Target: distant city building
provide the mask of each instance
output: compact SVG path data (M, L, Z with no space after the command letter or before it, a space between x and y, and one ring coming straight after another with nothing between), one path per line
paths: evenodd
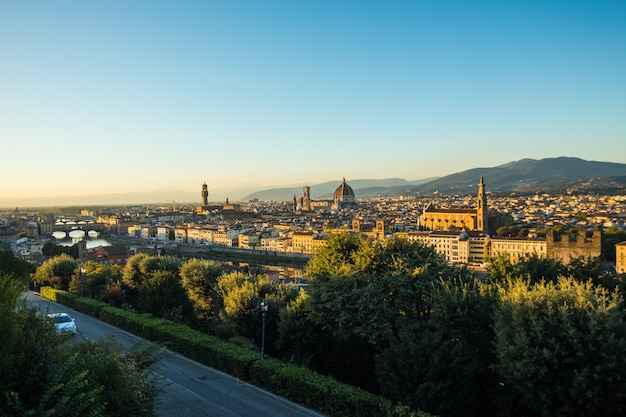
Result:
M334 193L333 202L332 208L336 210L351 209L357 209L357 204L354 191L346 182L344 177L341 184L337 188Z
M495 237L491 239L490 256L495 257L501 256L506 254L513 263L524 257L534 255L542 259L548 257L548 248L547 239L544 237Z
M616 271L619 273L626 273L626 241L615 244L616 252Z
M202 198L202 206L204 207L208 206L208 195L209 195L208 191L208 187L205 181L202 186L201 196Z
M488 207L484 180L482 174L478 186L478 191L475 208L450 208L446 209L433 207L431 204L424 208L420 221L420 226L428 230L447 230L478 231L488 233L494 233L499 227L513 224L513 218L509 214L493 212L488 212Z
M99 247L87 250L87 259L94 261L102 265L118 265L123 267L126 263L128 258L128 252L126 246L101 246Z
M558 237L554 235L553 231L547 234L546 238L547 248L547 254L549 258L560 260L563 264L568 264L572 259L580 257L597 257L601 256L601 233L598 229L594 230L591 237L587 237L587 233L583 230L579 229L577 234L564 234Z
M339 210L346 210L356 209L358 206L353 189L346 183L345 176L341 183L336 189L331 200L312 200L310 194L310 186L303 186L303 196L297 200L294 193L292 208L294 212L307 212L316 211L324 209Z

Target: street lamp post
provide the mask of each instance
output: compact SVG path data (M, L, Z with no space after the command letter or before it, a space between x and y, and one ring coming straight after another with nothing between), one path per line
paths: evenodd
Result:
M263 300L260 304L260 309L262 312L262 331L261 356L261 360L265 359L264 358L265 346L265 329L266 313L268 310L268 303L264 301Z
M80 270L81 276L81 283L80 296L83 297L84 291L84 278L86 271L87 270L83 267L82 266Z

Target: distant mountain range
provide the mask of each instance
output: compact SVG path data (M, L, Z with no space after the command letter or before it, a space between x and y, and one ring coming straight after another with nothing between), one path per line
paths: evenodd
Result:
M479 178L483 176L488 192L503 193L515 192L521 194L541 192L562 192L568 190L576 192L595 192L599 194L626 194L626 164L590 161L571 157L536 159L524 159L489 168L475 168L442 177L410 181L399 178L377 179L348 179L347 183L354 189L357 198L383 197L444 194L475 195ZM180 203L190 202L197 205L200 201L200 192L174 189L157 189L139 192L129 193L47 197L35 197L16 200L3 200L0 195L0 207L38 207L54 205L97 205L161 203L165 206L170 205L172 199ZM299 199L302 195L302 186L275 188L254 192L241 198L237 196L250 193L250 189L228 189L210 190L210 202L222 202L229 196L231 201L248 201L256 198L262 201L291 201L294 195ZM311 198L316 199L330 199L341 181L340 180L311 185Z
M612 194L626 193L626 164L590 161L572 157L559 157L536 160L532 159L524 159L489 168L475 168L438 178L432 178L416 181L408 181L397 178L378 180L351 180L347 181L355 192L357 198L365 198L386 196L444 194L473 194L477 192L477 184L482 174L488 192L514 192L523 194L536 192L585 191ZM256 198L260 200L292 200L294 193L298 199L302 194L302 187L264 189L241 199L246 201ZM340 181L311 185L311 198L325 199L331 198Z
M406 187L414 187L432 181L434 178L413 181L397 178L390 178L386 179L359 179L346 181L354 191L359 190L359 197L363 192L369 196L377 191L384 192L390 189ZM261 201L269 201L274 200L279 201L292 200L294 195L299 199L303 194L303 187L308 184L303 184L303 186L297 187L274 188L255 192L244 197L242 201L248 201L253 199L257 199ZM310 185L310 194L313 199L327 199L332 198L336 189L341 183L341 181L332 181L313 185Z

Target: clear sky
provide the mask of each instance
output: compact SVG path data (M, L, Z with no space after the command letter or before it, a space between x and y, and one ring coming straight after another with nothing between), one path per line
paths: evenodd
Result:
M410 180L445 175L476 167L492 167L518 159L574 156L589 160L626 163L626 1L447 1L233 0L171 1L139 0L109 1L26 1L0 0L0 201L37 196L53 196L140 191L167 188L198 191L205 180L211 192L249 187L256 190L285 185L310 185L331 180L398 177Z

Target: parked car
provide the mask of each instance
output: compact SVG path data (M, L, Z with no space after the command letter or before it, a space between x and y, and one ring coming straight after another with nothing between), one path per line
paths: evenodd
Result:
M47 315L48 318L52 319L54 325L58 332L68 332L72 334L76 334L76 327L75 320L70 316L66 313L52 313Z

